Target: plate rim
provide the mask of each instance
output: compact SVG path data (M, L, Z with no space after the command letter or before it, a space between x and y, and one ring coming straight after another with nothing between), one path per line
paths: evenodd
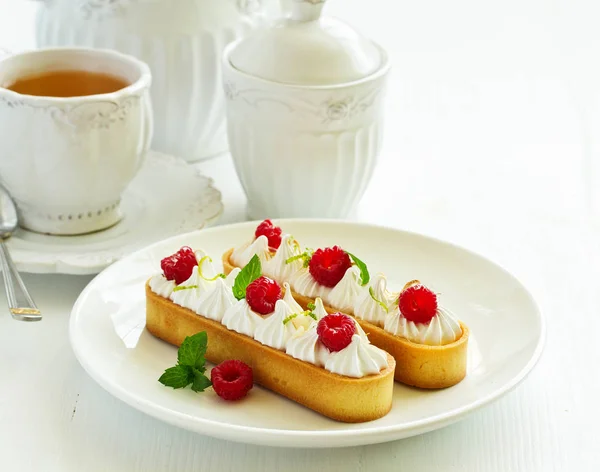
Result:
M125 403L150 416L184 429L216 438L251 444L281 447L308 447L313 448L336 447L346 447L387 442L413 436L444 427L489 404L510 392L528 376L540 359L544 349L546 340L546 321L540 306L524 282L493 259L458 244L429 235L409 230L371 223L315 218L276 218L277 222L283 225L287 222L302 223L321 223L346 226L358 226L372 229L399 232L413 237L424 238L430 241L463 251L494 266L519 285L527 296L533 308L540 327L537 345L529 360L518 373L500 387L487 395L468 404L434 416L415 421L401 427L394 425L380 426L364 429L316 431L296 430L288 430L228 424L183 413L175 412L155 402L129 394L127 390L93 373L91 367L83 357L78 340L73 336L76 329L77 312L93 289L96 279L120 263L175 239L192 237L200 233L204 234L256 225L260 221L254 220L217 226L207 229L178 234L153 243L126 256L108 267L90 281L78 297L71 312L69 324L69 340L76 358L90 377L109 393ZM318 442L333 438L346 440L341 444L330 445ZM256 440L239 439L240 435L249 436ZM298 440L311 440L298 443Z

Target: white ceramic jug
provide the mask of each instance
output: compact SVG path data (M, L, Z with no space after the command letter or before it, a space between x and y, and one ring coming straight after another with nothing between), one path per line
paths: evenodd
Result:
M200 160L226 151L225 101L221 83L221 54L227 44L244 35L261 22L266 8L277 8L279 0L42 0L36 28L38 46L84 46L115 49L135 56L149 64L153 75L152 98L155 117L155 132L153 146L157 150L178 155L190 161Z

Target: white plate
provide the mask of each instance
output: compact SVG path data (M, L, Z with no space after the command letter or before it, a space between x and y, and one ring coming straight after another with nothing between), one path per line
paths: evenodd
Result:
M213 187L211 179L201 174L182 159L152 151L151 150L142 169L128 187L122 198L123 220L107 230L82 236L55 236L40 234L21 229L9 240L11 254L19 269L25 272L41 273L96 274L121 257L153 243L174 235L200 229L217 219L223 209L220 192Z
M408 280L419 279L432 285L441 295L445 305L455 311L470 327L468 376L455 387L439 391L424 391L395 384L392 410L386 417L372 422L350 425L333 421L257 386L245 400L233 404L220 401L211 389L197 395L189 389L177 391L162 386L157 380L164 369L176 363L176 348L156 339L145 330L144 281L158 271L160 259L184 245L205 249L218 262L223 251L248 239L257 223L246 223L214 228L168 239L118 261L93 280L80 296L73 309L70 325L70 338L76 356L89 375L110 393L137 409L169 423L204 434L229 440L265 445L300 447L334 447L378 443L415 435L445 426L498 398L522 381L538 360L543 347L544 323L536 304L525 288L511 275L493 263L464 249L416 234L378 227L333 221L280 220L283 230L293 233L301 243L311 247L339 244L367 262L372 272L384 271L393 286L400 287Z

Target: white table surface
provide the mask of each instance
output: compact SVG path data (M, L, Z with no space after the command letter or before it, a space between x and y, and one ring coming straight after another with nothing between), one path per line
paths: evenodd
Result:
M430 1L348 0L330 2L330 11L358 26L389 49L395 66L389 92L387 135L381 163L355 218L439 236L470 248L496 260L521 278L536 296L548 321L547 346L540 363L523 384L493 405L444 430L401 441L351 449L305 450L268 448L231 443L189 433L147 417L110 396L85 374L70 350L67 333L70 308L90 277L26 275L25 279L46 317L38 325L13 322L6 312L0 314L0 471L297 471L515 471L600 471L600 448L596 426L600 423L599 378L600 192L600 30L597 25L599 10L593 0ZM0 46L15 50L33 47L34 1L0 0ZM226 209L220 224L243 220L245 200L228 155L199 165L221 188Z

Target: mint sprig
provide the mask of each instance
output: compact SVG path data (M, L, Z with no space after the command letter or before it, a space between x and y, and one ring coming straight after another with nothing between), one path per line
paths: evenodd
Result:
M254 255L247 265L240 271L235 280L232 289L233 294L237 300L241 300L245 298L247 288L250 284L261 276L262 272L261 262L258 256Z
M164 385L176 389L185 388L192 383L192 390L196 392L201 392L212 385L210 380L205 374L205 356L208 341L206 332L201 332L191 336L186 337L182 343L178 351L178 362L176 366L166 369L158 380Z
M175 389L183 388L190 384L193 380L192 375L192 370L188 366L176 365L176 366L166 369L162 376L159 378L159 382L166 386L169 386Z
M346 251L348 255L359 269L360 270L361 284L363 286L367 285L370 280L370 275L366 264L357 257L350 252Z
M314 250L307 248L304 252L298 255L288 258L284 263L289 264L297 260L302 260L304 268L308 267L314 252Z
M204 391L207 387L213 386L211 380L204 374L205 370L204 368L202 369L192 368L193 378L191 389L195 392L199 393Z
M205 356L207 348L207 333L203 331L192 336L186 338L178 350L178 364L181 365L193 367L197 369L204 369L205 360Z

